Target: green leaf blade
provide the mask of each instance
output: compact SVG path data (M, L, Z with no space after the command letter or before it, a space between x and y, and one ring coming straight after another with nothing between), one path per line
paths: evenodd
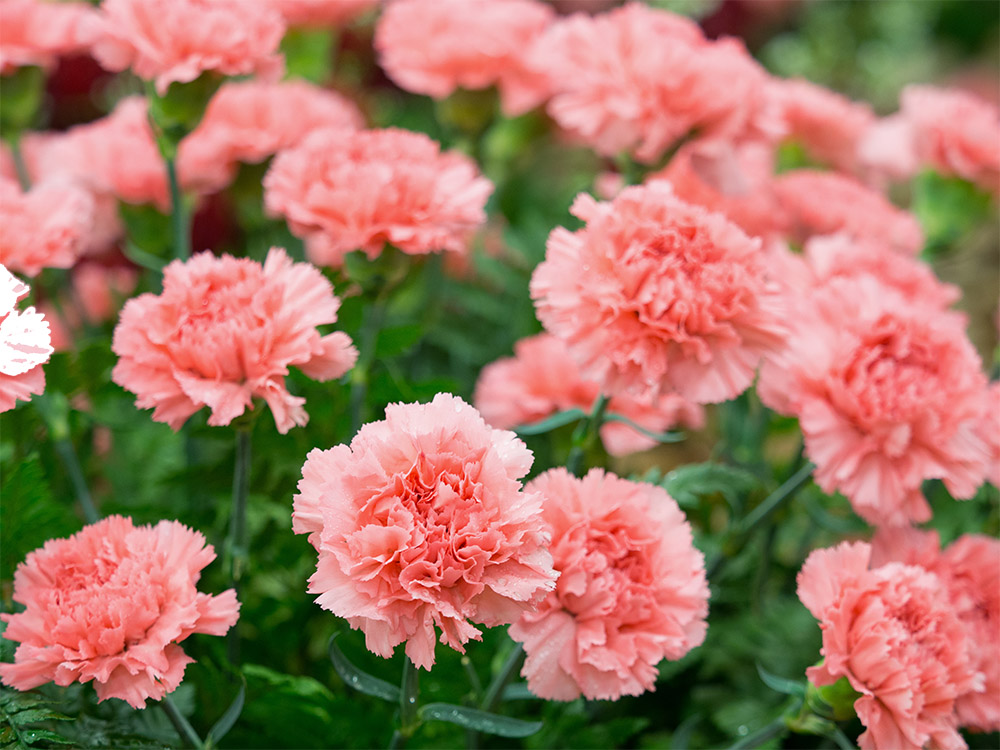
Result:
M347 686L368 695L392 702L398 702L400 698L400 692L398 687L365 672L354 666L339 649L335 641L337 636L336 634L330 639L329 650L330 658L335 670Z
M513 738L523 738L533 734L542 728L543 723L526 721L457 705L441 703L430 703L421 707L418 713L423 721L434 720L456 724L465 728L488 734Z

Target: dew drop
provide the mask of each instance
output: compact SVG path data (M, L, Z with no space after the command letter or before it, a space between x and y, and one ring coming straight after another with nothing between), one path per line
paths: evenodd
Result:
M749 728L745 725L741 725L737 728L737 732L739 736L746 736L749 732Z

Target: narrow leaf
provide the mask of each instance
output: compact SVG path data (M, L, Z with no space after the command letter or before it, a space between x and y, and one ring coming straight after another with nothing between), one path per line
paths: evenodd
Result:
M400 692L398 687L362 671L353 665L340 650L335 641L337 634L331 637L329 648L330 658L335 670L344 681L347 686L366 694L392 702L398 702L400 698Z
M683 432L657 432L649 430L636 423L630 419L622 415L614 413L606 413L604 416L604 422L618 422L626 425L648 438L656 441L660 443L673 443L682 441L686 438Z
M557 413L542 421L534 424L515 427L514 432L523 435L537 435L546 433L579 420L587 416L585 412L580 409L574 408Z
M758 663L756 663L757 670L762 681L773 690L780 693L793 696L804 697L806 693L806 685L802 682L780 677L769 672Z
M502 696L502 701L519 700L541 700L529 690L526 682L519 682L505 686Z
M10 721L19 727L31 723L49 720L68 720L71 718L51 710L43 708L29 708L15 713L10 713Z
M30 745L43 740L50 743L70 745L75 743L73 741L54 732L43 729L30 729L22 731L21 736L24 742Z
M242 677L242 683L236 697L225 712L209 731L208 738L213 745L217 745L230 730L238 719L244 706L246 690L246 680Z
M437 720L451 723L483 733L516 738L527 737L542 728L543 722L529 722L458 705L439 703L429 703L419 709L419 715L422 720Z

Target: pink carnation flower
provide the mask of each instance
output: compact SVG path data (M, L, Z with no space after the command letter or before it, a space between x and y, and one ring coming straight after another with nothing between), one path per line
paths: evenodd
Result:
M187 664L193 662L178 644L194 633L223 636L238 620L239 605L232 588L218 595L201 594L196 587L202 569L216 558L212 545L207 545L204 536L175 521L162 521L155 526L134 526L130 518L112 516L89 526L68 539L51 540L28 556L15 573L13 598L26 606L21 613L0 615L8 624L3 637L19 643L13 664L0 664L2 683L26 691L50 681L62 686L94 680L99 701L118 697L136 708L143 708L148 697L158 701L179 686Z
M1000 541L986 536L970 534L963 535L942 552L937 531L920 531L910 526L878 530L872 542L872 565L876 567L892 562L923 567L938 576L944 585L953 609L967 630L972 668L983 675L982 689L968 692L958 698L956 704L959 725L983 732L997 731L1000 727Z
M374 258L388 242L409 254L422 254L444 250L465 253L472 232L485 222L485 204L493 185L480 175L474 161L457 152L440 153L438 144L423 134L396 129L360 131L324 130L311 133L298 146L278 154L264 181L265 205L271 215L285 215L294 234L306 238L310 260L320 265L338 266L347 252L361 249Z
M93 221L93 199L89 193L68 181L54 180L40 183L24 194L15 180L0 176L0 250L0 262L13 271L33 277L45 268L69 268L75 263L87 244L87 233Z
M49 326L45 318L32 307L22 311L17 310L17 301L29 292L28 286L13 276L4 266L0 264L0 413L13 409L17 400L28 401L32 394L41 394L46 386L42 365L47 362L53 351Z
M574 408L589 411L599 394L599 385L582 377L578 367L561 340L549 334L540 334L519 341L514 345L515 357L498 360L486 366L482 371L476 385L474 403L486 421L494 427L507 429L540 421L556 412ZM675 394L664 394L655 399L642 399L626 394L621 394L609 399L608 412L622 415L651 431L662 432L680 423L699 430L704 424L704 411L699 405L690 403ZM622 423L606 422L600 432L602 442L611 455L624 455L653 448L658 443Z
M913 142L913 131L911 123L900 113L876 120L865 132L858 145L858 160L860 168L868 181L877 184L890 180L908 180L917 172L919 165Z
M709 593L702 554L694 547L690 525L674 500L660 486L631 482L595 468L580 480L559 467L540 475L525 488L543 495L545 519L552 531L551 550L559 577L556 587L535 611L526 612L509 630L512 638L523 643L527 656L522 672L531 691L544 699L568 701L583 695L589 699L613 699L654 689L660 659L677 660L705 640Z
M965 630L937 576L920 567L893 562L870 569L871 547L866 543L843 543L833 548L813 551L798 574L798 596L823 628L822 664L807 669L808 679L816 685L828 685L845 676L855 690L863 694L853 703L858 716L867 729L858 739L861 750L918 750L926 746L957 749L967 747L956 727L955 700L976 687L977 677L969 662L969 644Z
M85 51L93 41L92 22L95 11L85 3L57 3L34 0L1 0L0 5L0 72L6 75L18 67L37 66L48 69L55 65L57 58Z
M323 381L339 377L352 367L358 355L348 336L340 331L321 336L315 326L335 323L340 302L321 273L309 264L292 262L281 248L271 248L264 263L203 252L185 262L174 261L164 269L162 294L143 294L127 302L114 333L112 349L120 358L112 372L112 380L137 395L138 408L154 408L153 420L165 422L176 431L195 412L207 405L211 411L208 425L226 425L253 406L253 397L260 397L269 405L280 433L307 422L303 398L291 395L284 385L290 364L310 377Z
M214 192L228 185L234 179L238 162L259 163L281 150L295 146L311 131L321 127L332 127L356 130L363 127L363 119L357 107L343 96L303 81L292 80L278 83L252 80L224 84L211 100L198 127L180 143L179 168L186 185L196 184L205 192Z
M792 308L797 322L787 348L762 367L758 391L765 405L799 417L807 456L816 464L815 481L825 492L842 491L859 515L875 525L898 525L929 520L931 511L920 490L924 479L941 478L955 498L972 497L986 473L987 448L975 430L981 414L985 380L978 355L964 334L964 316L908 302L897 290L867 274L828 279L822 287L811 288Z
M385 658L404 640L406 654L416 665L428 669L434 662L434 626L441 629L441 642L464 653L463 643L481 637L470 621L491 627L514 621L553 588L555 577L541 510L542 496L522 490L520 481L532 464L532 454L513 433L489 428L474 409L457 397L439 393L430 404L394 404L387 406L385 420L363 426L351 443L309 453L294 501L293 531L306 534L318 553L318 567L308 586L320 605L365 632L367 648Z
M367 11L377 6L379 0L262 0L279 13L289 27L325 27L346 25Z
M776 79L770 84L769 91L781 113L788 136L801 144L812 158L846 172L854 172L858 167L858 149L863 138L877 119L869 105L852 101L833 91L803 79L782 80Z
M278 77L283 67L283 60L277 49L286 29L281 16L265 2L244 2L240 0L103 0L99 36L94 45L94 53L101 65L114 72L130 68L140 78L154 81L159 95L165 95L172 82L192 82L204 72L212 71L229 76L255 74Z
M990 384L984 397L982 415L978 427L978 433L988 448L989 454L987 480L1000 489L1000 381L996 381Z
M496 84L500 92L504 112L511 116L523 113L540 103L549 93L545 77L528 69L524 63L526 53L555 15L550 7L536 0L397 0L389 5L381 15L376 29L375 44L381 66L393 81L406 90L442 99L459 89L481 89Z
M692 20L638 3L633 3L594 17L579 13L553 23L533 47L528 64L548 77L552 93L547 110L561 127L578 136L602 155L613 156L626 150L645 163L656 161L670 147L696 129L702 137L732 140L762 135L777 127L765 90L768 76L735 38L709 42Z
M759 240L752 240L722 216L677 200L667 182L656 182L626 189L611 203L599 203L585 193L578 196L570 211L587 223L576 233L557 227L548 238L545 260L536 268L530 286L539 319L549 332L564 340L585 378L597 381L609 396L625 391L641 396L675 392L695 403L719 402L736 396L750 385L762 355L779 347L784 337L779 294L767 281Z
M1000 112L997 107L967 92L924 86L909 86L903 90L900 98L902 115L912 127L914 150L918 160L947 175L955 175L974 182L995 193L1000 192Z
M797 170L778 175L773 184L781 207L790 217L792 226L791 239L800 243L812 236L845 232L858 239L874 241L894 248L900 252L915 256L923 248L924 238L919 224L912 214L894 206L879 192L854 179L841 174L811 170Z
M733 154L737 176L735 180L720 181L703 159L697 144L681 147L663 170L650 177L647 181L662 179L669 181L678 197L684 201L724 215L751 236L767 238L786 234L790 227L790 219L779 202L773 186L774 176L774 149L760 142L742 144Z

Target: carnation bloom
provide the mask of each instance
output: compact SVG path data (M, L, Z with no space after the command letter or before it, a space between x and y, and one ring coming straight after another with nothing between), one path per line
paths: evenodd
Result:
M626 150L645 163L656 161L669 147L696 129L702 137L732 139L763 135L778 124L770 121L770 103L765 94L767 75L735 38L709 42L692 20L635 2L595 17L579 13L553 23L534 46L528 58L532 68L548 76L551 95L547 110L560 126L578 136L602 155L612 156Z
M288 26L323 27L345 25L378 4L378 0L262 0L280 14Z
M964 626L968 635L972 668L983 675L983 690L973 690L958 697L956 704L959 725L985 732L1000 730L1000 541L986 536L971 534L963 535L942 551L937 531L921 531L911 527L896 527L889 529L880 529L872 541L872 565L877 567L892 561L922 567L935 574L942 581L953 609Z
M264 263L203 252L184 262L174 261L164 269L162 294L143 294L127 302L114 333L112 349L120 358L112 372L112 380L137 395L138 408L154 408L153 420L165 422L175 430L204 405L210 407L209 426L226 425L253 406L253 397L263 398L272 411L278 431L285 434L293 425L304 425L309 419L303 408L304 399L287 392L284 379L291 364L308 376L323 381L337 378L352 367L358 355L348 336L340 331L321 336L315 326L335 323L340 302L319 270L306 263L293 263L281 248L271 248Z
M23 311L16 310L17 300L29 293L28 286L13 276L4 266L0 264L0 413L13 409L17 400L28 401L32 394L41 394L46 386L42 366L49 358L53 351L51 344L49 325L43 316L30 307Z
M529 70L524 63L525 54L555 15L551 8L538 0L396 0L384 10L376 27L375 44L381 65L391 79L404 89L442 99L459 89L481 89L496 84L499 89L505 114L512 115L523 113L544 100L548 90L544 75Z
M796 320L787 348L762 367L758 391L764 403L775 410L798 416L808 457L816 464L815 481L825 492L842 491L859 515L875 525L896 525L929 520L931 511L920 489L924 479L941 478L955 498L972 497L986 473L987 447L975 430L980 418L985 380L978 355L965 335L963 315L910 302L893 287L867 274L828 279L822 286L809 288L793 306Z
M937 576L920 567L893 562L870 568L871 547L866 543L844 543L833 548L813 551L798 574L798 596L823 628L822 664L807 669L808 679L816 685L830 685L844 676L861 696L853 703L858 717L867 729L858 739L861 750L918 750L923 747L962 748L966 746L956 728L955 700L976 687L977 677L969 662L969 642L964 628Z
M522 672L531 691L544 699L567 701L583 695L589 699L613 699L654 689L660 659L677 660L705 640L709 593L702 554L694 547L690 525L674 500L659 486L625 480L595 468L580 480L559 467L540 475L525 488L543 495L545 519L552 532L551 550L559 577L556 587L534 611L525 612L509 631L512 638L523 643L527 656Z
M721 213L751 236L767 238L786 234L790 227L790 219L779 202L773 186L774 176L774 149L760 142L741 144L734 152L736 179L720 181L705 162L696 144L682 147L662 170L646 180L664 179L670 182L676 195L685 202L701 206L711 211Z
M912 129L914 151L918 160L947 175L955 175L974 182L995 193L1000 191L1000 112L997 107L967 92L924 86L907 86L900 95L901 113Z
M1 0L0 5L0 72L7 74L21 66L37 66L51 69L58 57L85 51L93 40L91 17L96 13L87 3L57 3L34 0Z
M585 193L578 196L570 211L587 223L575 233L559 227L549 235L545 260L536 268L530 286L539 319L549 332L564 340L585 378L597 381L609 396L626 390L639 396L675 392L695 403L719 402L736 396L750 385L763 353L777 349L784 337L779 295L766 278L759 240L752 240L724 217L677 200L667 182L656 182L626 189L611 203L599 203Z
M481 636L471 622L494 626L512 622L553 588L555 577L541 510L542 496L522 490L520 480L529 470L533 455L513 433L490 428L473 408L457 397L439 393L430 404L394 404L387 406L385 420L364 425L350 443L323 451L315 449L308 455L294 502L293 531L306 534L318 553L318 564L309 586L318 603L365 633L367 648L385 658L404 640L406 654L415 664L428 670L434 662L434 626L440 628L442 642L464 653L463 643Z
M321 265L339 265L347 252L361 249L374 258L388 242L408 254L422 254L444 250L465 253L471 233L485 221L485 204L493 185L480 175L474 161L457 152L440 153L438 144L423 134L396 129L360 131L322 130L310 134L298 146L279 153L264 181L266 209L273 215L285 215L294 234L306 238L310 260Z
M474 403L487 422L497 428L506 429L539 421L556 412L574 408L589 411L600 392L598 384L583 378L576 363L570 355L563 341L549 334L541 334L518 341L514 346L515 357L498 360L486 366L482 371L476 385ZM610 399L607 408L609 412L622 415L650 431L660 432L680 423L697 429L704 425L704 411L699 405L690 403L675 394L664 394L655 399L641 399L625 393ZM656 441L621 423L605 422L600 429L601 440L610 454L623 455L655 447Z
M1000 487L1000 381L996 381L990 384L984 398L982 414L977 432L988 447L989 453L987 478L995 487Z
M865 132L858 145L858 160L860 168L873 183L883 182L887 179L900 180L909 180L916 172L919 165L913 142L913 133L911 124L901 113L878 119Z
M89 193L68 181L54 180L41 183L23 193L15 180L0 176L0 250L0 262L11 270L33 277L45 268L67 268L73 265L86 246L88 231L92 223L93 211L93 199Z
M13 599L26 607L21 613L0 615L8 624L3 637L19 643L13 664L0 664L2 683L26 691L51 681L61 686L93 680L99 700L118 697L136 708L143 708L147 698L159 700L179 686L187 664L193 662L178 644L194 633L223 636L237 621L239 606L234 589L218 595L201 594L196 587L201 571L217 556L203 536L175 521L161 521L155 526L134 526L130 518L113 516L88 526L68 539L51 540L28 556L15 573Z
M923 248L924 240L920 225L912 214L894 206L879 192L850 177L834 173L811 170L795 170L779 175L774 182L777 199L791 221L791 239L800 243L812 236L845 232L859 239L875 241L914 256Z
M869 105L852 101L833 91L803 79L773 80L768 91L774 99L781 114L788 137L802 144L811 157L845 172L854 172L858 166L858 148L867 131L877 120Z
M157 91L162 97L172 82L191 83L207 70L226 75L245 75L255 73L266 76L278 76L284 66L278 47L286 28L281 16L265 2L244 2L240 0L103 0L100 34L94 45L94 53L101 65L114 72L130 68L140 78L155 81Z
M305 81L294 80L277 83L251 80L224 84L209 103L205 113L197 128L181 142L179 150L179 169L186 185L195 184L207 192L213 192L226 186L233 180L238 162L259 163L279 151L296 145L311 131L320 127L358 129L363 126L362 116L354 104L339 94L318 87Z

